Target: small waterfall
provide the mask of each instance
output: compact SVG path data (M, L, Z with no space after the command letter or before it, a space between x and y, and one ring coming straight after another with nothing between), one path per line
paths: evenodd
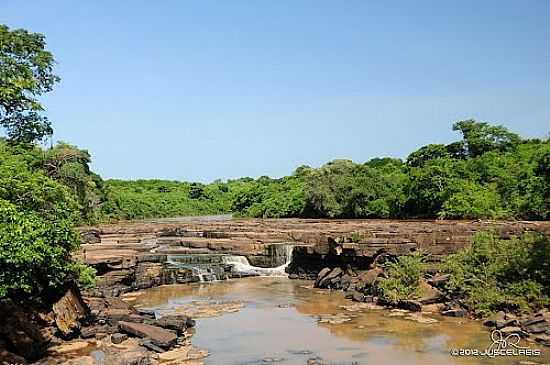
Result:
M241 256L229 255L223 257L222 261L226 264L232 265L234 272L238 274L250 275L265 276L287 276L287 273L285 271L292 259L292 254L293 246L289 245L285 245L286 255L286 262L282 265L276 267L270 268L264 268L251 265L248 260L245 256Z

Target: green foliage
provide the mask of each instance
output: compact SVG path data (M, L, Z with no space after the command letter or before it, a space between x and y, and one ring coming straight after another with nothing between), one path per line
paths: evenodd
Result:
M498 151L503 152L512 150L520 142L521 138L516 134L509 131L505 128L501 126L492 126L486 123L476 121L471 119L457 122L453 126L453 130L462 132L463 138L463 142L465 149L470 157L475 157L491 151Z
M475 236L472 245L446 258L442 267L442 271L452 274L446 287L457 296L463 297L467 306L478 315L487 316L492 312L507 308L525 312L538 309L545 305L550 304L550 242L548 237L531 233L527 233L520 237L512 240L499 240L494 234L483 232Z
M68 188L47 177L39 170L34 170L28 163L34 159L14 153L18 150L0 143L0 298L7 297L17 298L38 296L56 289L69 277L75 273L75 268L70 259L70 253L78 246L79 236L73 228L79 217L78 206Z
M90 170L91 157L88 151L79 149L75 146L60 141L56 146L45 151L43 161L43 169L48 176L68 187L75 195L79 204L80 214L83 221L88 222L96 222L101 219L100 212L100 205L107 199L104 184L101 178Z
M442 208L438 214L440 218L454 219L485 218L489 218L494 219L507 217L507 213L501 205L500 195L494 190L493 186L489 185L485 186L465 180L462 180L452 187L454 191L442 205Z
M51 53L45 50L45 40L43 35L35 33L30 33L24 30L10 30L6 25L0 25L0 125L5 129L10 140L19 143L30 143L41 140L53 133L49 120L40 114L43 108L36 97L52 90L53 85L60 80L53 72L54 59Z
M96 276L97 270L90 266L80 263L76 263L74 267L77 274L78 280L79 285L83 288L87 289L91 289L95 287L96 283Z
M318 168L300 165L291 176L275 179L264 176L257 179L245 178L207 184L154 180L121 181L112 179L103 186L101 180L77 178L76 187L72 179L59 179L78 192L87 190L89 199L78 193L82 213L86 211L98 212L97 206L101 207L97 216L104 219L137 219L141 218L230 213L240 216L267 218L293 217L364 218L414 218L421 217L455 219L501 218L544 219L549 218L550 184L548 162L550 158L550 142L546 140L524 140L502 127L470 120L456 123L454 128L462 132L465 139L448 145L430 144L409 155L407 162L392 158L374 158L361 165L348 160L334 160ZM89 157L86 153L78 162L77 171L68 176L86 177ZM58 149L62 150L69 145L62 144ZM77 155L80 151L71 146Z
M407 164L412 167L421 167L428 161L437 159L441 159L450 158L451 155L445 145L437 144L431 144L424 146L409 155L407 159Z
M420 280L423 276L425 272L425 254L421 252L416 252L412 254L400 256L394 261L390 261L384 265L387 273L387 277L381 279L375 283L377 294L382 298L391 303L395 304L402 300L418 298L421 294L420 287Z

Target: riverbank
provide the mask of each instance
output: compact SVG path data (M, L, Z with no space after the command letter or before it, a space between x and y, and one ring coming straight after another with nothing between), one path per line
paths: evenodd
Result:
M147 364L179 362L200 363L207 353L191 346L190 339L195 332L189 319L218 309L196 305L193 310L163 323L161 316L137 310L132 304L138 303L144 290L156 287L166 288L177 284L192 287L211 280L233 288L234 279L265 274L275 271L296 280L313 280L305 286L316 286L331 294L336 290L345 290L338 295L354 301L344 305L351 310L370 311L425 325L435 322L421 313L450 314L461 320L467 320L463 308L438 296L405 303L396 312L389 308L383 311L375 297L358 288L363 288L384 274L378 265L380 257L396 257L420 250L429 253L428 266L431 280L422 283L431 286L433 295L438 290L436 269L443 257L469 245L475 232L491 230L499 239L508 240L530 231L550 235L550 222L430 221L271 219L207 219L194 218L181 221L135 222L80 228L83 243L77 257L97 270L96 288L82 292L82 298L76 293L69 294L71 301L63 300L55 313L55 300L50 308L23 313L18 325L0 324L4 341L0 345L13 353L24 354L30 362L48 354L39 363L44 365L84 363L104 359L104 364ZM536 336L546 337L547 311L531 318L512 318L512 313L504 313L491 324L495 329L515 328L512 333L520 333L528 328L537 331ZM346 318L335 312L322 320L333 324ZM18 341L14 335L20 329L29 336L23 341ZM242 308L237 303L225 309L237 312ZM42 352L34 354L27 351L29 344ZM73 302L78 302L83 311L75 312ZM116 356L123 352L132 358ZM160 339L149 341L155 335L160 335ZM137 328L135 323L147 326Z

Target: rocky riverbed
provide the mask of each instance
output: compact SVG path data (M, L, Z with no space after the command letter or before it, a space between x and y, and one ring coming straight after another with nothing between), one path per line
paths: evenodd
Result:
M385 273L378 265L379 257L402 255L419 249L428 251L434 266L442 256L468 245L474 232L491 229L504 239L532 230L550 234L550 222L493 222L346 220L198 220L193 218L166 222L140 222L81 228L84 245L76 256L95 268L99 274L96 288L81 292L71 285L58 297L49 299L49 305L39 307L23 303L2 303L0 322L0 358L4 363L75 364L199 364L205 361L210 364L246 363L250 364L275 362L321 364L347 359L343 363L365 363L360 353L336 350L356 346L336 339L343 333L353 341L365 342L376 346L379 321L396 320L402 326L420 329L432 328L429 343L442 341L436 333L456 324L458 333L468 333L485 345L489 331L466 317L460 303L449 302L439 285L445 278L438 277L433 270L423 283L424 295L420 300L400 303L397 308L386 308L365 289ZM485 323L489 329L497 329L530 340L537 346L548 345L548 311L525 318L514 318L512 313L501 313ZM462 363L462 359L451 359L446 355L414 360L420 363ZM319 342L307 348L292 346L288 339L296 343L319 335ZM402 363L412 355L406 351L400 355L376 358ZM267 323L277 329L275 334L266 329L261 336L253 328ZM284 275L296 280L251 278L246 277L268 275ZM243 342L227 348L216 343L225 341L235 344L233 336ZM272 352L269 347L282 341L287 348ZM318 328L329 328L332 335L328 337L318 332ZM394 343L395 337L383 335L383 342ZM308 318L315 317L314 326L302 317L305 312ZM251 308L265 308L266 312L250 312ZM223 322L232 318L239 318L229 326ZM218 325L224 326L226 333L217 331ZM260 339L261 346L248 349ZM281 327L268 318L274 315ZM386 334L394 333L396 329L386 328ZM308 323L304 328L296 325L304 321ZM386 351L395 351L393 347L382 347ZM272 356L259 356L260 350ZM414 347L416 353L427 348ZM449 339L445 346L454 345Z

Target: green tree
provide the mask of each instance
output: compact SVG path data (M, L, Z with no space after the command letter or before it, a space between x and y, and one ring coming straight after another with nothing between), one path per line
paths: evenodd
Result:
M50 122L41 113L43 108L37 98L43 94L52 90L55 83L59 81L59 77L53 74L54 57L45 49L46 43L43 35L26 31L21 29L11 30L5 25L0 25L0 124L6 131L8 138L12 141L20 143L30 143L42 140L53 133Z
M516 146L522 139L516 134L509 131L502 126L493 126L483 122L478 122L472 119L457 122L453 126L453 131L458 131L462 133L467 153L471 157L481 156L483 153L495 150L502 151L508 151Z

